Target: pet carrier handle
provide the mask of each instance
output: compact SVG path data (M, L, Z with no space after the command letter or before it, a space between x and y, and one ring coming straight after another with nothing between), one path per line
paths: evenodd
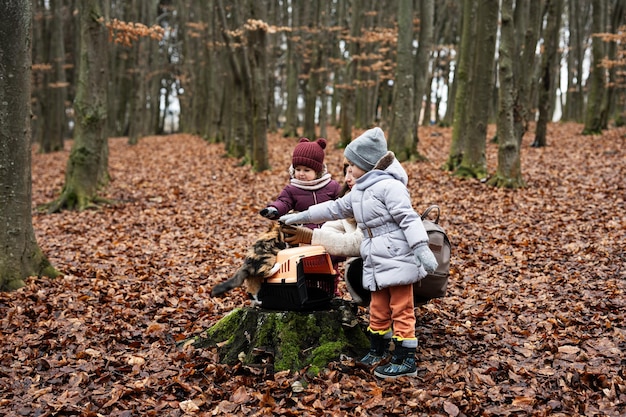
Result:
M432 221L436 224L438 224L440 216L440 212L441 210L439 206L437 205L430 205L424 212L421 216L422 221L423 220L427 219L431 211L436 210L436 218Z

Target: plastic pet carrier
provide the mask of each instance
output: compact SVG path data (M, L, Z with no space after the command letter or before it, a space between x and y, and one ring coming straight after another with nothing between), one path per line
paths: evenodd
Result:
M277 255L278 271L270 277L263 280L260 290L257 296L262 308L276 310L299 311L324 310L330 308L330 301L334 295L334 291L336 272L333 267L330 256L322 246L301 246L282 250Z

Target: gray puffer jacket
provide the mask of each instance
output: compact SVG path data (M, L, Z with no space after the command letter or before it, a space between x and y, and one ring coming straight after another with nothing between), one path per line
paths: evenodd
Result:
M408 177L405 171L392 152L388 152L377 164L373 170L368 172L357 180L350 193L339 199L312 206L308 209L312 222L319 223L330 220L354 217L364 236L360 249L364 264L363 269L363 286L371 291L391 286L411 284L420 280L427 274L422 266L418 267L415 261L414 250L420 245L428 243L428 237L420 217L413 208L407 187Z

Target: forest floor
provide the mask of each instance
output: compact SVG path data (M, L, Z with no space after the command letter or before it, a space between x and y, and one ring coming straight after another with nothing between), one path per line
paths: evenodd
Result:
M209 296L213 285L228 278L241 265L246 248L270 222L257 214L288 183L287 169L295 140L269 135L272 171L257 173L224 156L223 147L186 134L144 138L133 147L123 138L110 138L110 185L101 194L120 203L91 211L48 214L34 211L33 222L39 245L63 276L56 279L30 278L25 288L0 295L0 415L7 416L171 416L191 415L378 416L436 415L445 416L617 416L626 414L626 129L612 129L599 136L581 136L581 124L550 124L547 148L531 148L532 132L523 140L522 167L527 186L518 190L495 189L476 180L460 180L441 170L451 142L451 129L435 127L421 128L419 149L430 161L405 164L415 208L420 212L432 203L442 207L441 225L448 231L453 247L449 295L417 308L418 377L383 382L366 371L334 361L318 377L307 376L306 369L273 373L268 369L219 364L216 349L178 348L176 342L204 331L234 308L251 304L242 288L221 299ZM65 167L71 144L62 152L45 155L33 151L33 207L57 198L64 182ZM342 152L334 147L339 135L329 132L328 168L340 181ZM496 171L497 144L487 143L489 172ZM303 393L291 390L295 380L305 385ZM365 324L368 310L362 309L359 316Z

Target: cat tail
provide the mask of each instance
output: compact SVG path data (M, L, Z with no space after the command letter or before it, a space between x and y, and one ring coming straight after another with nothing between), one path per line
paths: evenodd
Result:
M211 292L211 296L219 296L233 289L242 285L248 276L247 269L241 268L229 279L214 286Z

